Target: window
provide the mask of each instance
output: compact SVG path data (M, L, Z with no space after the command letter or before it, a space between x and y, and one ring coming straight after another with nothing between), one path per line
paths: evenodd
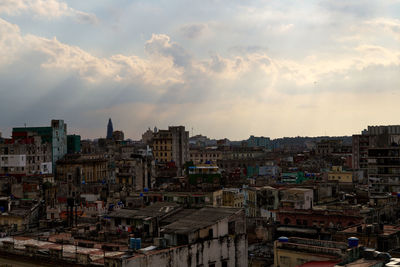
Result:
M179 234L177 236L177 245L184 245L188 244L188 237L187 235Z
M228 234L230 235L234 235L235 233L235 221L232 221L228 223Z
M209 239L212 239L213 237L213 229L209 229Z

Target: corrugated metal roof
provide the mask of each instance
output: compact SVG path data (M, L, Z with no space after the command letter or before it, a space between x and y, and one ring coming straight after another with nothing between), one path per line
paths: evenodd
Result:
M198 230L206 227L212 225L221 220L229 217L241 211L243 209L233 208L222 208L206 207L189 214L186 216L162 228L162 231L166 233L185 233L194 232Z

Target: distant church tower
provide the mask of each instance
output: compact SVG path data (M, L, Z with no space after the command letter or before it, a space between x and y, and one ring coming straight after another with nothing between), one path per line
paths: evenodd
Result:
M107 136L106 138L108 139L112 139L113 129L113 125L110 117L109 120L107 127Z

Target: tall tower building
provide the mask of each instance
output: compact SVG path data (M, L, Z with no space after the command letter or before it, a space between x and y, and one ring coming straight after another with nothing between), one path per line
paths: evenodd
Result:
M183 174L183 167L185 163L189 160L189 147L188 143L189 139L189 132L185 130L185 126L170 126L168 130L159 130L154 134L152 144L153 142L153 155L157 162L161 162L165 163L170 162L174 162L178 170L178 174L179 176Z
M30 136L35 135L41 137L42 144L49 143L51 147L51 162L47 162L47 159L42 165L38 165L36 170L45 173L55 173L56 163L59 159L63 158L64 155L67 154L67 127L66 123L62 120L51 120L51 126L47 127L19 127L13 128L12 135L13 139L18 140L24 140ZM25 158L33 163L42 159L41 156L36 155L37 158L29 155L29 158ZM46 158L44 154L42 158Z
M113 125L110 117L109 120L107 127L107 137L105 138L109 139L112 139L113 137Z

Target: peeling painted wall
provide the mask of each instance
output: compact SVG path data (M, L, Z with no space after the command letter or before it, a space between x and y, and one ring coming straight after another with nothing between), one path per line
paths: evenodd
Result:
M216 267L221 267L223 261L227 262L227 266L234 266L243 267L248 266L247 251L248 249L246 233L234 236L226 236L194 244L156 251L149 252L145 255L142 255L128 259L123 266L129 267L150 266L162 266L175 267L190 266L194 267L201 265L208 266L209 263L214 263Z

